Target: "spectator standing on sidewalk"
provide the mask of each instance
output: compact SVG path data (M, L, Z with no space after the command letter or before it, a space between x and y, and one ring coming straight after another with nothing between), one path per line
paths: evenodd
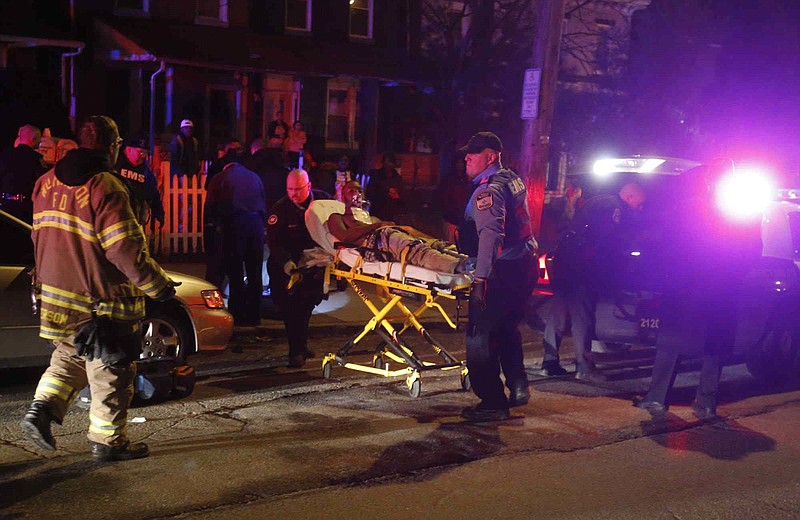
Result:
M302 123L299 120L294 122L292 129L289 130L287 138L285 142L285 147L290 168L299 168L299 159L307 140L306 132L304 131Z
M17 141L14 148L7 150L0 155L0 208L27 222L32 220L32 205L31 197L36 180L49 169L44 162L42 155L36 151L42 138L40 128L27 124L19 128Z
M289 344L289 367L302 367L306 359L315 356L308 348L309 323L313 310L323 299L323 274L321 269L313 269L303 273L302 282L291 287L287 287L290 278L297 270L304 250L318 246L311 237L305 223L305 212L313 200L331 198L328 194L322 191L313 189L306 170L296 169L289 172L286 181L286 195L276 202L271 209L267 222L267 236L270 253L267 265L270 278L270 287L273 300L280 309L282 313Z
M405 212L403 180L396 168L397 160L393 153L385 153L382 157L381 168L370 171L365 195L370 204L370 213L383 220L396 221L399 215Z
M200 161L199 142L194 135L194 125L192 121L188 119L184 119L181 123L179 133L173 138L168 147L170 155L170 174L176 176L194 176L198 174L200 170Z

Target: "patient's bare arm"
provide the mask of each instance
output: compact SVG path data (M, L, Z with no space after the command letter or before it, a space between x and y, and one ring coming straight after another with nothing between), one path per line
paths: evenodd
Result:
M355 220L352 216L335 213L328 218L328 227L331 232L340 242L361 244L368 234L376 229L387 225L386 222L380 221L370 224L365 224Z

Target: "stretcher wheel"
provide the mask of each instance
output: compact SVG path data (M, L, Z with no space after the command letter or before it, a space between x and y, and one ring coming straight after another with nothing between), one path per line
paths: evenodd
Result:
M322 372L323 374L323 378L327 380L331 378L332 369L331 362L326 362L323 366Z
M409 395L413 398L417 398L420 396L421 392L421 384L419 379L418 379L414 381L409 389Z
M461 376L461 385L463 390L466 391L470 391L471 389L471 383L470 379L469 374L467 374Z
M385 369L386 365L385 360L384 362L383 358L378 356L374 359L373 364L374 368L381 370Z

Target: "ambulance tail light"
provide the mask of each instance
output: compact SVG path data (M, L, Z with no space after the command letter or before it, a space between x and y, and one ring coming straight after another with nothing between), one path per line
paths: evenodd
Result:
M775 198L776 191L769 176L763 172L755 170L743 170L739 169L735 173L731 173L721 178L716 185L716 203L721 212L728 218L735 220L750 220L760 217L770 201Z

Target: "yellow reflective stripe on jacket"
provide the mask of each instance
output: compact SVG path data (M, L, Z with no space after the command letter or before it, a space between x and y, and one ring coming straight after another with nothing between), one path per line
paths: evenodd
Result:
M98 236L102 247L106 250L115 243L128 237L133 236L143 236L143 233L138 222L135 220L128 220L116 223L101 231Z
M37 231L47 227L60 229L75 234L88 241L94 243L99 243L98 239L92 225L68 213L54 210L45 210L34 215L33 225L33 229Z
M157 278L151 282L144 285L140 287L147 295L152 296L156 296L163 291L167 284L167 282L162 278Z
M36 392L39 393L39 392L56 396L67 402L70 402L74 393L74 388L63 381L50 377L42 377L37 387Z
M126 432L127 418L123 418L115 422L106 421L90 413L90 432L108 435L120 435Z
M46 325L40 325L40 331L39 336L45 339L54 340L62 340L67 338L74 333L74 331L54 328L45 326Z
M97 304L96 309L98 315L107 315L114 319L123 320L137 320L143 318L145 314L145 302L144 298L133 298L129 301L121 301L121 300L105 302L101 302Z

